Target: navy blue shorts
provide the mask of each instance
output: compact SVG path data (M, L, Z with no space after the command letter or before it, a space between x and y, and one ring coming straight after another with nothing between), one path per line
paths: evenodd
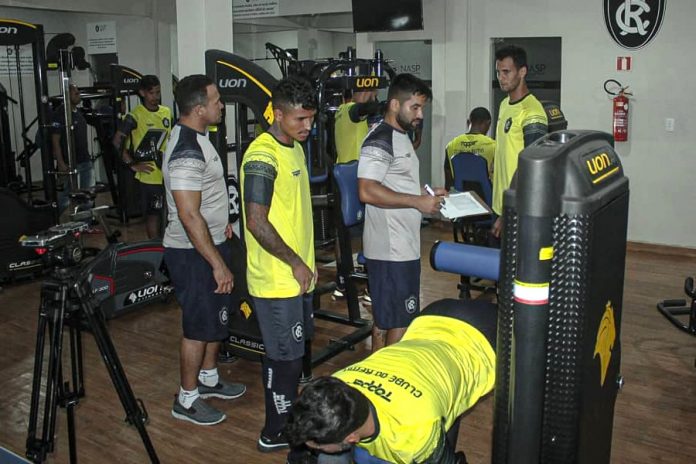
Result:
M182 325L184 337L191 340L210 342L220 341L228 337L228 322L229 312L232 307L232 294L214 294L217 285L210 265L196 249L187 249L165 248L164 255L165 262L174 288L176 297L182 309ZM231 267L232 255L231 247L225 242L216 247L228 267Z
M142 215L159 215L164 205L164 198L165 192L163 184L148 184L140 182L141 198Z
M314 328L313 319L313 294L305 294L300 296L285 298L266 298L252 297L267 357L275 361L291 361L302 358L305 352L305 340L312 340Z
M368 278L374 322L377 327L384 330L407 327L418 314L420 309L420 279L421 267L420 260L397 262L366 259L366 264L368 271Z

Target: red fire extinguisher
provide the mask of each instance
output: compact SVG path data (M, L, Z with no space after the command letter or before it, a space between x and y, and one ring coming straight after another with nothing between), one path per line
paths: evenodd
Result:
M613 134L615 141L620 142L624 142L628 140L629 97L631 93L627 92L628 86L622 86L617 80L609 79L604 84L605 91L610 95L614 95L613 102L612 116Z

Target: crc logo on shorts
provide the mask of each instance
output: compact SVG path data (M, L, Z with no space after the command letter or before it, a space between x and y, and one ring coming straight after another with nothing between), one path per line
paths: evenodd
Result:
M228 321L228 309L225 305L220 309L219 314L219 319L222 325L227 325Z
M406 312L409 314L414 314L417 309L417 301L416 297L413 295L406 299L404 303L405 305Z
M301 342L303 339L303 327L302 323L298 322L291 329L293 339L297 342Z
M165 128L169 128L170 124L170 122L168 118L163 118L162 123Z
M505 123L504 128L504 132L507 133L508 133L512 125L512 118L508 118Z
M666 0L604 0L604 18L605 24L610 34L616 43L622 47L633 50L641 48L646 45L656 36L663 22Z

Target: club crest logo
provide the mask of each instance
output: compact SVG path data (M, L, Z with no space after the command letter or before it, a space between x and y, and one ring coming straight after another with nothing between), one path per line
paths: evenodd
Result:
M507 133L508 133L512 125L512 118L508 118L505 122L504 128L504 132Z
M414 295L412 295L405 300L405 309L408 314L412 314L415 313L418 308L418 304L417 299Z
M219 314L219 319L222 325L227 325L229 319L228 310L227 306L224 306L220 309Z
M293 339L297 342L301 342L303 339L303 327L301 323L297 322L292 328L291 330Z
M665 0L604 0L604 16L605 24L610 34L619 46L632 50L639 49L645 46L656 36L663 22L665 6Z

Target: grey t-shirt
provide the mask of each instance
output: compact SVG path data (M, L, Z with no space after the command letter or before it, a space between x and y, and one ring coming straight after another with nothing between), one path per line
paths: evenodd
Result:
M373 180L396 192L417 195L421 194L419 179L419 162L407 133L398 130L382 121L365 138L361 150L358 168L358 178ZM420 258L420 226L422 215L416 208L381 208L367 203L363 239L364 256L370 259L389 261L408 261Z
M169 222L164 235L163 246L171 248L194 248L178 215L172 191L201 191L200 211L208 226L212 239L216 245L224 242L226 238L224 232L229 220L229 201L222 162L216 150L205 133L200 133L186 126L177 124L172 131L163 159L162 169L167 200Z

